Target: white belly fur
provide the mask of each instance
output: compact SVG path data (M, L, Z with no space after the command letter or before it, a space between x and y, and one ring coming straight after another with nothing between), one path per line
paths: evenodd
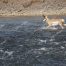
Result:
M52 26L60 25L59 24L59 22L57 20L56 22L52 22Z

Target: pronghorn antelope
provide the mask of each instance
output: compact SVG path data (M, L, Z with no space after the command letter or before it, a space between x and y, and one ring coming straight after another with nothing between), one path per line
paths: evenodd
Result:
M66 27L66 24L64 24L65 20L63 19L50 19L46 16L43 15L44 19L43 21L46 21L47 25L48 24L47 28L52 27L50 26L55 26L59 25L63 30L65 25Z

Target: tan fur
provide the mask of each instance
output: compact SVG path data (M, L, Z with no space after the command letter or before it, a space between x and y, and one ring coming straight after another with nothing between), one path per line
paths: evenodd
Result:
M52 24L56 25L55 24L59 25L63 30L64 26L66 26L66 24L64 24L65 20L63 19L50 19L46 16L45 16L43 21L47 20L46 21L47 25L48 23L48 28L52 26L54 25Z

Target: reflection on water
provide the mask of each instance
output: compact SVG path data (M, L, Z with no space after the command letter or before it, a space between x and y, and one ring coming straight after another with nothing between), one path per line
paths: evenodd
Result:
M0 18L0 66L66 66L66 30L52 31L42 29L42 27L45 27L45 23L42 22L42 18L38 17L12 17L10 18Z

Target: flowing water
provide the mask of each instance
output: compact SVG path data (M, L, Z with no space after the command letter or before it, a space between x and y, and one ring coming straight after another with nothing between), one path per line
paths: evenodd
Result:
M66 66L66 30L62 30L54 31L44 30L46 26L46 23L42 21L44 19L41 17L0 17L0 66ZM65 17L62 18L66 19Z

